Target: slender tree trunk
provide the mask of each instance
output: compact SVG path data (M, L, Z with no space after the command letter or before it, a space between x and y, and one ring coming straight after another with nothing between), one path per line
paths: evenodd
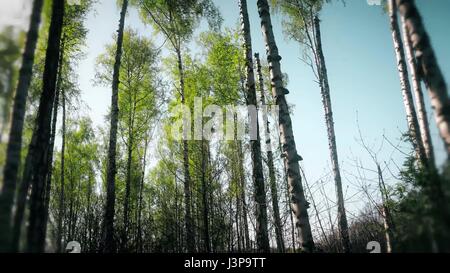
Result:
M241 188L240 165L240 161L237 146L239 142L235 141L232 144L232 153L230 158L232 161L230 168L231 175L232 175L231 179L234 183L236 189L235 198L235 204L236 208L235 219L236 231L238 239L238 252L241 253L246 251L246 248L244 236L243 213L243 203L241 199L241 192L243 189ZM236 140L237 135L237 130L234 130L234 135Z
M48 161L49 167L48 174L46 178L45 194L44 201L44 214L45 218L42 223L45 225L44 229L47 230L47 224L48 218L49 208L51 193L51 188L53 168L53 160L54 146L56 134L56 128L58 111L59 99L60 90L57 88L53 109L53 114L51 132L49 151L49 156ZM45 245L45 236L39 239L43 240L39 244Z
M126 185L124 202L123 209L124 207L123 227L122 234L121 251L124 252L128 251L128 236L130 224L130 210L129 212L131 189L131 180L132 164L132 160L134 141L134 130L136 107L136 101L135 103L136 98L134 96L134 101L130 99L130 109L132 109L129 116L128 123L129 128L128 129L127 157Z
M43 0L34 0L32 10L28 33L27 34L25 48L22 58L22 63L19 75L18 84L14 101L12 120L9 136L5 166L4 170L3 187L0 194L0 252L5 252L10 250L11 244L11 216L13 203L17 180L17 175L21 159L22 139L24 120L26 109L26 102L28 94L28 90L31 82L36 48L43 4Z
M395 233L395 228L388 203L389 198L387 194L387 189L386 189L382 171L381 172L381 168L379 164L377 164L377 169L379 181L379 187L381 192L382 200L382 214L385 233L387 253L392 253L393 251L393 242L395 239L394 235Z
M175 221L176 225L175 226L176 244L176 251L180 253L181 252L181 248L180 244L181 240L181 236L179 231L179 227L178 223L182 222L179 219L179 209L178 194L178 190L177 175L174 176L175 195L175 202L174 206L175 216Z
M418 121L420 129L422 140L426 155L430 165L435 165L435 160L433 147L429 125L427 112L422 88L420 79L418 73L418 66L416 59L414 55L414 51L411 39L409 35L408 36L408 31L404 17L401 17L403 32L403 39L405 47L405 50L409 65L412 82L412 86L415 96L415 100L417 109Z
M237 169L239 193L239 202L241 206L242 216L241 222L243 227L242 227L244 239L243 244L244 251L248 251L250 248L250 237L249 232L248 217L247 213L248 209L246 201L246 187L244 165L244 155L242 149L242 141L238 141L237 130L235 127L234 133L234 137L235 151L237 155L237 159L238 169ZM233 119L234 119L234 124L238 123L237 115L235 112Z
M69 199L68 212L68 217L67 230L68 228L67 237L67 241L71 242L74 238L74 224L73 224L75 220L74 217L74 199L75 194L74 189L75 189L73 176L71 174L69 177L69 183L70 185L68 199ZM72 170L70 170L69 173L72 174Z
M149 136L147 135L145 140L145 144L143 157L142 162L142 170L140 184L139 189L139 193L138 214L138 219L137 223L138 227L137 226L138 237L137 239L138 243L138 247L139 253L143 253L142 226L142 218L143 200L144 182L145 178L145 174L147 162L147 153L149 141ZM176 197L176 190L175 192L175 199Z
M427 159L421 136L415 108L414 105L405 57L404 47L401 38L401 34L398 22L397 9L395 0L389 0L389 5L390 23L397 62L401 85L402 89L403 99L407 115L409 131L417 157L419 165L427 165Z
M208 187L206 179L207 165L207 156L205 156L205 146L210 144L205 143L205 139L201 141L202 149L201 147L202 157L202 195L203 217L204 235L203 233L204 238L203 238L205 245L205 251L208 253L212 252L211 251L211 247L209 229L209 205L207 195ZM206 149L207 151L209 153L209 149Z
M137 239L138 251L139 253L143 253L143 241L142 236L143 238L142 227L142 219L143 199L144 183L145 175L145 171L143 171L142 174L141 181L140 179L139 194L138 212L137 223ZM145 162L144 164L144 170L145 168Z
M125 21L128 5L128 0L124 0L122 6L118 31L117 44L114 68L112 87L111 118L108 155L107 178L106 177L107 190L104 220L103 252L108 253L114 253L116 250L114 238L114 226L115 204L115 177L117 172L116 163L116 154L118 123L118 117L119 113L118 104L119 80L122 54L123 50L123 41Z
M210 214L211 239L211 243L212 253L217 253L218 251L218 237L215 219L216 219L216 213L217 215L215 208L217 207L216 204L214 196L216 194L211 190L207 193L209 194ZM212 181L212 180L213 179L209 180Z
M129 217L129 208L131 189L131 178L132 158L133 144L132 135L131 131L128 137L129 137L127 148L127 167L126 178L125 195L123 207L123 229L122 234L121 251L123 252L127 251L128 241Z
M45 239L46 233L44 220L46 219L44 210L45 184L45 179L49 168L48 163L49 151L50 129L52 108L55 96L62 31L65 6L65 1L53 1L51 24L50 25L48 43L43 79L43 91L40 100L36 122L37 146L33 149L29 149L34 153L32 157L33 161L32 164L33 168L32 175L32 192L30 202L30 213L27 240L27 248L28 252L43 252L45 247Z
M319 17L314 17L314 26L315 32L317 61L319 61L318 72L320 80L321 93L325 114L325 118L327 127L329 144L330 155L332 164L335 184L338 209L338 218L339 230L343 246L344 252L347 253L351 252L351 247L348 226L344 202L344 198L342 186L342 182L339 165L333 115L330 91L328 76L325 59L322 46L320 22Z
M55 99L53 109L53 118L52 122L51 133L50 146L48 163L49 167L48 174L46 178L45 203L44 212L45 210L45 217L44 221L45 229L47 228L47 225L49 210L51 187L53 171L53 163L54 147L56 135L56 129L58 113L60 97L60 94L65 95L64 91L61 90L63 70L64 57L65 39L65 35L63 34L61 45L61 51L59 59L58 72L56 91ZM41 242L40 244L45 244L45 242ZM45 237L40 239L45 240Z
M423 24L422 19L417 9L413 0L396 0L399 11L404 21L406 31L411 41L417 63L417 75L419 79L424 81L429 92L430 98L435 114L436 121L441 137L444 141L446 149L448 155L450 155L450 100L448 94L447 85L438 63L428 35Z
M236 227L238 250L239 253L242 253L243 250L242 223L241 217L242 213L242 203L240 199L240 188L238 162L238 156L236 152L237 151L236 142L233 142L230 147L232 148L232 152L228 156L228 170L231 175L230 180L234 190L233 194L230 200L234 199L236 209L234 215L234 224ZM236 130L234 130L234 136L236 136Z
M242 220L243 224L244 240L245 244L244 248L247 252L249 250L251 246L249 230L248 217L248 209L246 195L246 187L245 174L244 170L243 161L244 155L242 149L242 142L238 141L237 142L237 152L239 156L238 163L239 173L240 195L240 201L242 204Z
M258 247L258 251L267 253L270 252L270 246L268 234L267 208L265 187L261 154L261 148L259 131L258 116L251 113L249 114L250 122L250 127L254 130L256 129L256 139L250 139L253 170L253 181L255 189L256 215L257 222L256 225L256 234ZM250 28L250 24L249 20L246 0L239 0L242 30L244 41L244 45L246 61L246 83L247 105L255 107L257 106L256 93L256 88L254 71L252 47Z
M65 156L66 132L66 104L65 93L63 90L62 99L62 132L61 155L61 160L60 181L60 185L59 208L58 216L57 231L57 252L61 254L63 247L63 239L64 229L63 222L65 215Z
M202 193L201 185L198 185L196 190L194 191L199 193L201 194L196 194L192 204L195 212L195 216L194 227L199 227L199 232L196 232L196 242L201 242L203 238L202 238L204 234L200 231L200 227L203 219L202 220L203 213L201 204L202 202L202 196L201 191ZM200 251L201 247L199 245L197 251Z
M284 161L288 176L291 207L295 218L296 224L299 234L299 239L302 250L308 252L313 252L314 248L314 243L310 226L308 213L309 203L306 201L302 184L299 166L300 157L297 152L288 105L285 96L290 92L283 87L283 77L280 63L281 57L278 50L273 32L270 13L270 9L267 0L257 0L259 14L261 19L262 30L268 52L268 60L270 68L273 94L276 104L279 108L279 115L278 119L280 130L280 139L282 144Z
M238 252L241 253L242 253L243 246L242 248L243 240L242 234L241 223L243 221L240 220L242 208L241 204L242 204L240 199L239 196L239 191L238 193L237 191L235 207L236 205L235 221L238 247ZM232 181L236 183L236 187L238 190L239 186L237 185L238 183L238 179L235 172L234 172Z
M86 238L85 243L87 247L85 248L87 248L85 252L88 253L92 252L91 248L92 228L92 200L91 202L92 196L92 182L93 178L91 174L89 174L89 177L87 193L87 206L85 226L86 226L86 230L85 234Z
M261 102L262 106L267 108L263 112L263 119L265 123L265 132L267 148L267 162L269 170L270 184L272 199L272 204L275 229L277 245L278 252L283 253L285 252L285 247L283 235L283 231L280 217L278 192L275 171L274 161L271 141L270 126L267 113L268 109L266 102L264 83L264 79L262 73L262 68L260 60L258 53L255 53L255 57L258 77L259 81L259 85L261 96Z
M242 211L242 219L244 234L245 243L244 247L245 251L251 251L251 244L249 231L248 218L248 209L246 195L246 180L245 176L244 163L245 157L243 151L243 146L242 148L243 143L240 139L238 141L237 126L234 131L234 136L236 147L236 152L238 155L238 171L240 187L240 197L242 205L243 210ZM240 75L241 91L245 93L245 80L243 74L242 76L242 71L239 70ZM236 113L234 113L234 124L238 124L238 118ZM243 64L239 63L239 67Z
M229 233L229 248L228 252L233 253L234 251L235 244L234 243L233 219L233 213L232 206L233 202L232 199L232 195L230 194L229 204L229 208L228 215L229 219L228 220L230 224L229 227L228 231ZM229 188L231 188L231 184L230 182Z
M187 140L183 140L183 156L184 178L184 190L185 214L186 236L187 250L191 253L195 253L195 234L193 226L193 222L191 212L191 204L192 200L191 187L191 179L189 167L189 149ZM181 52L180 48L176 49L178 64L178 68L180 76L180 91L182 100L182 104L185 104L185 93L184 70Z

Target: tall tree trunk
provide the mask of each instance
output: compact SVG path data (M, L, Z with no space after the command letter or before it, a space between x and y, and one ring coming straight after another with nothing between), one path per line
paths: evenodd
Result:
M203 232L203 238L205 245L205 251L208 253L212 252L211 251L211 247L209 229L209 205L207 195L208 188L206 174L208 166L207 165L208 157L204 154L209 153L209 149L204 147L207 145L209 146L209 144L205 143L205 140L202 140L201 142L202 148L201 146L202 160L202 172L201 176L202 182L202 195L203 217L203 224L204 228Z
M235 248L234 240L233 221L233 216L232 207L233 203L232 199L232 195L230 193L229 206L228 215L229 219L228 220L230 224L229 225L229 230L228 228L229 235L228 244L229 242L228 251L230 253L234 252L234 246ZM231 182L229 185L229 188L231 188ZM225 218L226 216L226 212L224 216Z
M86 217L85 224L85 240L86 248L85 253L89 253L92 251L91 248L91 243L92 233L91 235L92 229L92 200L91 202L92 196L92 176L90 172L88 179L87 198L86 197L87 201L86 207L87 206L86 214L85 219Z
M14 100L12 119L4 171L3 187L0 194L0 252L5 252L10 250L11 244L11 216L13 203L17 180L17 176L21 158L22 140L22 136L28 91L31 82L36 48L43 4L43 0L34 0L32 8L31 18L27 35L25 47L22 58L21 68L19 74L18 84Z
M256 139L250 139L253 170L253 181L255 189L256 215L256 234L258 247L258 251L267 253L270 252L270 244L268 234L266 194L265 190L261 151L258 116L249 112L250 126L254 131L256 128ZM255 78L254 71L250 25L246 0L239 0L240 11L243 39L244 37L244 44L246 63L246 91L247 97L246 101L248 106L257 107Z
M429 92L430 98L435 114L436 121L441 137L444 141L448 157L450 154L450 100L448 94L447 85L438 63L428 35L423 24L422 19L417 9L413 0L396 0L398 9L405 23L405 29L412 43L417 63L418 75L420 79L424 80Z
M52 108L55 96L61 40L65 7L65 1L53 1L51 22L49 32L48 44L43 77L43 91L40 100L36 122L37 146L30 150L34 153L32 157L33 161L32 164L33 168L32 175L32 192L30 202L30 213L27 240L27 248L28 252L43 252L45 247L46 226L44 222L46 218L44 209L45 185L45 179L49 169L48 162L49 152L50 128Z
M55 99L53 107L53 114L51 132L51 137L50 142L48 162L49 168L48 173L46 178L45 201L44 209L46 218L44 221L45 229L47 228L47 224L49 211L50 198L52 178L53 172L53 163L54 147L56 135L56 129L58 113L60 97L61 93L63 98L65 95L64 91L61 90L63 70L64 57L65 39L66 41L65 34L63 34L60 53L58 69L59 70L57 80L56 92ZM45 244L45 242L41 242L41 244ZM40 239L45 240L45 237Z
M129 115L128 124L129 128L128 129L127 157L126 176L126 185L124 202L123 209L124 207L123 216L124 214L123 221L122 239L121 246L121 251L124 252L128 251L128 237L130 222L130 212L129 205L130 207L131 184L132 160L134 141L134 130L136 107L136 99L134 96L134 102L131 98L129 104L131 111Z
M389 0L389 7L390 23L397 62L401 85L402 89L403 99L406 111L410 136L415 150L419 165L427 165L427 159L420 132L419 124L417 118L416 111L414 105L406 62L403 44L401 38L401 34L398 22L397 8L395 0Z
M235 152L237 156L237 180L239 191L239 195L238 197L241 209L242 214L241 215L241 221L242 227L241 229L244 237L243 244L244 251L248 251L250 248L250 237L249 232L248 217L247 213L248 209L246 201L246 186L244 166L244 156L242 148L242 141L238 141L237 128L235 128L234 133L234 140L235 138L234 144ZM236 112L233 117L234 124L237 124L238 120Z
M115 247L114 234L115 197L116 196L115 189L115 177L117 172L116 165L116 154L118 123L118 117L119 113L118 104L119 80L122 54L123 50L123 41L125 21L128 5L128 0L124 0L122 6L118 31L117 43L115 60L113 76L112 89L111 112L110 131L109 139L108 158L107 175L106 179L107 189L106 201L104 217L104 224L103 252L108 253L112 253L116 251Z
M245 157L243 151L243 142L240 140L238 140L237 126L234 131L234 136L236 148L236 152L238 156L238 171L240 187L240 197L243 209L242 212L242 219L244 234L245 243L244 248L245 251L251 251L251 244L249 231L248 218L248 209L246 195L246 182L244 164ZM245 92L245 78L242 74L241 68L239 69L241 89L241 92ZM238 117L236 113L234 113L234 124L238 124ZM239 66L243 66L242 65L239 61Z
M63 239L64 229L63 222L65 215L65 156L66 132L66 104L65 93L63 90L62 99L62 132L61 155L61 160L60 181L60 185L59 208L58 214L57 233L57 253L61 253L63 246Z
M210 214L210 218L211 236L210 234L211 240L211 249L212 253L217 253L218 251L218 234L215 221L216 217L216 208L217 208L215 200L215 193L211 190L207 193L209 194ZM211 173L210 171L210 175L211 177ZM212 180L213 179L209 180L212 181Z
M273 213L275 228L277 247L278 252L283 253L285 252L285 247L283 235L283 231L281 221L279 207L277 183L275 172L274 160L273 155L270 129L270 125L267 112L268 108L266 104L265 90L264 85L264 79L262 73L262 68L259 55L258 53L255 53L255 57L258 77L259 81L259 87L261 95L261 102L262 106L267 108L263 112L263 120L265 123L265 132L267 148L267 163L269 170L270 184L272 199L272 203Z
M177 176L175 173L174 177L175 195L174 209L175 213L175 221L176 225L175 225L176 245L176 250L177 252L181 252L181 248L180 244L182 240L181 241L181 236L179 230L180 228L178 223L182 222L179 219L179 214L178 189Z
M415 96L415 100L417 109L418 121L420 129L423 144L428 161L430 165L435 166L435 160L433 147L429 125L427 112L420 78L418 74L418 68L416 58L414 55L414 51L411 39L408 34L408 30L406 24L405 18L401 17L402 26L403 30L403 39L405 47L405 50L409 65L412 82L412 86Z
M330 155L333 168L333 172L336 190L336 196L338 208L338 218L339 230L343 246L344 252L347 253L351 252L351 247L347 220L344 202L344 198L342 186L342 182L339 165L333 115L330 91L328 76L325 59L322 46L320 21L317 15L314 19L314 26L315 32L317 61L319 61L318 70L320 81L321 92L324 109L328 135Z
M149 142L149 135L146 135L145 141L144 152L142 158L142 168L140 184L139 189L138 213L137 222L137 231L138 239L137 237L138 245L138 249L139 253L143 253L142 226L142 218L143 200L144 182L145 178L145 174L147 162L147 154ZM175 199L176 197L176 191L175 193Z
M137 220L137 245L138 251L139 253L143 253L143 242L142 235L143 237L142 228L142 219L143 199L144 184L145 174L145 170L146 162L143 166L142 176L140 181L139 190L138 213ZM145 161L145 159L144 158L144 163Z
M186 240L187 248L188 252L193 253L195 252L195 234L193 225L193 221L191 213L192 194L191 193L191 179L189 167L189 149L187 140L183 140L183 157L184 179L184 192L185 214L186 236ZM176 49L178 65L178 70L180 77L180 89L182 104L186 104L185 97L185 91L184 70L182 57L180 48Z
M131 131L128 137L129 137L127 148L127 165L126 178L125 195L123 207L123 226L122 235L121 248L121 252L126 252L128 245L128 241L129 217L129 208L131 189L131 182L132 160L133 144L132 135Z
M194 195L193 204L192 202L193 211L195 212L193 225L194 227L198 227L199 231L202 228L200 228L202 221L202 210L201 206L202 198L201 196L201 185L197 185L195 192L198 192L199 194ZM196 242L202 242L202 238L204 234L200 231L196 233ZM200 250L202 246L198 245L198 250Z
M74 183L75 185L74 179L72 175L73 170L69 170L69 192L68 197L69 201L68 210L68 214L67 233L67 237L66 237L68 242L72 241L74 238L74 224L73 224L75 220L74 217L74 203L75 193L74 191L75 187Z
M243 242L242 231L241 226L242 228L242 222L240 218L241 216L242 207L242 203L239 197L239 191L238 193L237 191L235 207L236 205L235 221L237 238L238 248L238 252L241 253L243 249ZM234 173L233 171L233 177L232 181L236 183L236 188L238 189L239 188L238 183L238 178L235 171Z
M240 197L240 201L242 204L242 218L244 237L245 241L244 239L245 244L244 248L247 252L249 250L251 246L249 230L248 217L248 209L246 197L246 182L243 161L244 155L242 149L242 143L241 141L237 141L237 151L239 159L238 158L239 178Z
M49 208L51 193L51 188L53 168L53 158L54 148L56 133L56 128L58 111L59 99L60 90L57 89L53 108L53 112L51 132L50 142L49 149L49 156L48 161L49 167L47 177L46 176L44 199L44 213L45 219L44 217L43 224L45 225L44 229L47 230L47 224L48 218ZM45 245L45 236L39 239L43 240L39 244Z
M301 180L301 176L299 168L299 162L301 159L297 152L288 105L285 96L290 92L283 87L283 76L281 70L280 60L282 59L279 54L272 28L270 9L267 0L257 0L259 16L260 14L262 30L268 52L268 60L270 68L272 85L272 91L276 104L279 108L279 115L278 119L280 130L280 137L283 149L283 154L288 176L291 205L299 235L300 244L303 251L310 252L314 251L314 243L310 226L308 213L309 203L306 201Z
M244 236L243 213L243 203L241 199L241 191L243 190L241 185L240 168L240 160L237 146L239 142L235 141L231 145L232 149L232 153L230 158L232 161L230 168L231 175L231 179L234 183L236 191L235 198L235 204L236 208L235 219L236 231L238 239L238 252L241 253L246 251L246 248ZM237 135L237 130L234 130L235 138Z

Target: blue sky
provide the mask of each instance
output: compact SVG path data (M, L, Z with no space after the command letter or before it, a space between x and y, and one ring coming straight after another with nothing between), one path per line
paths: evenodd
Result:
M359 136L356 121L358 116L362 132L369 146L380 144L383 134L394 143L397 143L401 133L406 131L406 121L388 18L380 6L369 6L366 0L346 0L345 7L340 0L327 4L321 14L323 46L328 68L338 147L344 185L349 200L347 209L353 211L365 204L364 196L350 198L357 189L354 175L357 171L353 166L355 157L360 158L362 163L369 168L373 168L372 162L355 139ZM305 160L303 164L310 183L314 182L330 172L328 144L320 93L310 69L299 60L303 49L299 44L287 41L282 33L281 16L273 16L274 30L282 59L282 70L289 75L289 88L291 92L288 98L289 103L296 105L292 119L299 152ZM82 97L88 107L83 110L85 115L89 115L97 126L108 126L105 118L110 102L110 88L94 86L92 82L95 74L95 58L104 51L104 46L112 41L112 36L118 26L119 10L114 0L99 0L96 11L90 14L87 21L89 31L86 50L87 54L86 59L81 62L78 70ZM450 78L450 32L450 0L416 0L423 18L445 77L449 82ZM265 45L262 38L256 4L256 0L248 0L254 52L259 52L265 58ZM220 9L225 20L224 27L235 27L239 19L238 0L214 0ZM436 129L431 109L429 109L430 123L438 162L442 164L445 153ZM150 37L153 31L141 23L136 11L131 8L125 25L135 28ZM380 161L388 161L391 156L400 165L404 156L386 144L380 151ZM328 175L326 189L333 200L333 183ZM0 10L5 11L10 1L0 0ZM206 30L203 24L199 31ZM195 53L195 42L191 47ZM21 6L17 4L17 10L21 10ZM156 39L156 44L160 43L161 39ZM361 198L362 202L352 202Z

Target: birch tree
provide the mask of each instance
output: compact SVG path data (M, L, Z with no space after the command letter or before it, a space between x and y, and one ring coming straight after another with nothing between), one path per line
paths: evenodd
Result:
M262 67L259 55L258 53L255 53L256 66L259 84L260 97L260 101L263 108L262 114L263 116L264 127L266 142L267 159L267 163L269 170L269 179L272 201L273 216L274 220L276 239L278 252L282 253L285 252L285 247L283 235L283 230L281 222L279 206L279 201L274 161L274 156L272 150L272 144L271 137L270 124L268 119L268 115L266 111L269 109L266 103L266 99L264 82L264 78L262 72Z
M328 78L328 74L322 42L321 23L320 25L319 13L323 7L324 3L329 1L319 0L309 0L305 1L293 0L273 0L277 9L287 16L284 22L284 31L287 35L290 38L306 47L304 60L311 68L318 83L320 88L325 117L325 121L327 129L328 141L334 181L335 183L338 217L339 230L344 251L348 253L351 249L345 205L343 192L340 166L337 148L334 115L332 105L330 86Z
M128 0L123 0L118 30L116 52L113 75L112 82L111 113L109 138L108 155L107 177L106 178L107 189L104 219L104 235L103 244L104 252L109 253L115 252L114 227L115 203L116 194L115 189L115 179L117 171L116 163L117 143L118 121L119 116L118 101L120 69L121 67L125 21L128 5Z
M252 173L255 190L256 214L257 223L256 227L258 250L262 252L270 252L270 248L268 236L267 217L267 209L266 196L263 171L262 166L261 149L258 116L251 113L248 115L252 133L256 129L256 139L250 139L252 162L253 166ZM246 79L245 83L246 89L246 102L248 106L257 106L256 93L256 87L254 70L252 46L250 29L250 25L247 8L247 0L239 0L240 7L241 23L244 42L243 46L245 54Z
M299 242L303 251L310 252L314 252L314 243L312 235L308 212L309 204L305 198L299 166L299 162L302 158L297 152L288 105L286 100L286 96L289 92L283 85L283 76L280 62L282 58L279 54L273 31L270 12L270 8L267 0L257 0L258 10L261 21L262 31L267 50L267 56L270 68L272 91L272 95L279 110L278 124L280 129L280 139L283 150L284 163L288 174L289 189L292 212L295 218L296 226L299 236Z
M414 94L415 104L417 108L417 114L419 126L421 137L427 158L429 164L433 167L435 164L435 159L429 124L426 106L420 76L418 73L418 66L413 47L411 39L408 34L408 31L404 17L401 17L401 21L403 37L403 42L407 59L409 66L409 70L411 77L412 87Z
M412 95L407 66L406 64L405 53L401 36L399 25L395 0L389 0L389 13L391 30L392 34L396 57L403 98L403 102L405 106L407 117L410 138L411 138L419 164L423 164L427 165L427 158L423 144L416 112Z

